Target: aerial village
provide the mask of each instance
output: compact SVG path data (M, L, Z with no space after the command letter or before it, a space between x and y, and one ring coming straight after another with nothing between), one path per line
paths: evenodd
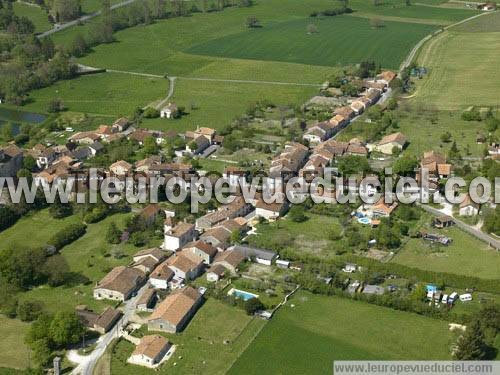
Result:
M246 203L239 191L231 203L210 208L197 217L180 216L173 205L151 204L133 209L148 225L162 221L163 240L160 246L143 249L134 254L130 264L115 267L100 280L94 280L93 297L97 300L109 301L111 305L103 311L95 311L84 305L76 306L75 312L88 329L110 337L120 337L134 344L136 348L126 362L155 369L166 361L178 361L175 338L171 341L158 332L177 334L187 327L207 297L216 291L223 296L244 305L247 311L263 319L270 319L282 303L262 304L263 294L276 295L272 288L266 288L259 294L245 290L243 281L257 278L250 270L283 275L286 284L305 269L305 263L282 256L276 249L252 246L245 239L258 235L258 226L263 223L278 223L282 220L291 220L293 208L286 200L282 203L266 203L259 192L253 201ZM224 145L226 135L206 126L183 134L140 128L127 118L121 118L109 125L102 125L93 130L75 132L69 127L63 130L69 135L65 144L39 144L25 151L12 144L2 149L0 167L3 176L15 176L28 155L37 162L32 177L39 187L62 183L70 176L78 176L81 190L89 187L85 166L95 166L99 168L98 183L108 176L124 179L129 176L163 176L167 178L178 177L189 181L190 177L208 175L201 162L211 159ZM349 155L365 159L373 155L396 157L408 144L407 136L399 132L385 134L378 141L367 143L356 138L341 142L335 137L373 106L385 109L390 98L390 84L397 74L385 70L375 77L363 81L363 91L357 96L345 96L325 84L321 93L303 106L312 114L299 139L285 142L277 153L268 152L270 160L255 160L251 166L266 166L268 178L289 178L298 176L309 182L315 177L323 176L327 170L334 176L340 175L338 160ZM318 282L327 286L335 284L349 295L375 296L400 292L401 287L391 284L393 274L374 281L362 280L360 276L368 267L351 262L342 262L335 281L331 275L316 274ZM179 142L168 157L158 152L138 161L117 160L108 165L93 164L109 145L122 140L133 142L140 149L147 147L159 150L167 143ZM380 226L382 220L390 218L398 207L398 201L388 204L381 199L371 204L358 204L346 215L348 220L370 231ZM421 155L417 168L411 171L418 181L422 169L428 169L430 176L430 194L439 196L442 182L453 175L453 166L444 155L429 150ZM447 215L441 214L433 220L431 226L416 233L420 240L434 245L447 246L453 241L438 231L457 224L451 207ZM426 297L433 308L452 308L456 301L467 302L473 299L471 291L440 290L437 285L427 284ZM232 186L252 176L249 168L236 164L224 167L222 175ZM456 217L477 216L481 208L469 198L456 209ZM166 128L178 109L175 104L170 103L160 111ZM328 204L336 203L334 184L316 193ZM284 301L297 290L298 284L291 283L278 294ZM376 254L377 240L369 237L366 246ZM489 145L490 158L500 155L498 145ZM313 119L326 111L331 116L325 120ZM292 193L307 198L310 194L299 189ZM357 177L378 177L360 172ZM134 332L141 329L147 332L137 337ZM376 191L374 186L369 185L366 189ZM371 126L368 117L365 124Z

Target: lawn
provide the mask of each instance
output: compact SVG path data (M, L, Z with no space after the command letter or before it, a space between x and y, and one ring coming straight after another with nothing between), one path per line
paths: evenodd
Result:
M73 274L73 280L69 284L55 288L43 285L18 295L21 300L29 299L41 301L47 310L51 311L66 310L73 310L76 305L85 304L97 309L103 308L108 303L101 301L95 301L92 296L93 285L102 278L114 266L130 264L132 255L141 249L129 244L120 245L120 249L123 255L117 259L112 255L112 246L105 241L105 235L110 222L116 222L121 229L125 226L125 220L132 214L124 213L110 216L98 223L88 225L86 234L79 239L63 248L61 253ZM0 241L11 246L27 246L31 247L44 246L54 233L69 224L82 221L77 214L64 219L54 219L50 217L48 210L43 210L21 219L13 226L0 233ZM158 245L162 239L152 239L151 246ZM29 236L25 233L29 227Z
M438 272L446 272L488 279L498 279L500 266L500 253L488 248L487 244L484 243L456 228L440 229L439 233L450 237L454 240L450 246L444 247L430 248L427 242L421 239L410 239L392 260L393 262L422 269Z
M248 237L249 243L254 246L273 249L275 244L286 245L292 248L317 254L327 252L337 247L339 241L333 241L328 238L328 234L329 228L340 226L339 220L334 217L307 213L308 220L301 222L295 222L288 218L272 223L258 225L256 234Z
M48 103L55 98L62 98L64 103L68 110L76 112L85 112L91 114L117 116L125 115L129 116L136 107L142 107L152 102L166 97L168 89L168 81L162 78L154 78L115 73L103 73L92 75L83 76L70 80L60 81L49 87L31 92L30 102L22 109L41 112L46 112Z
M29 325L16 319L10 319L0 314L0 330L2 339L0 341L0 373L2 373L2 367L18 369L23 369L29 366L29 351L24 341L24 336L28 329Z
M216 129L220 129L227 125L237 116L241 115L253 104L261 100L268 100L275 104L297 104L303 102L316 93L318 89L314 87L296 86L285 86L268 84L246 83L234 83L178 79L175 84L175 91L172 99L177 105L185 107L188 114L179 119L174 120L156 119L144 121L143 126L154 129L184 131L190 129L194 129L198 126L208 126Z
M445 322L347 299L315 295L305 292L298 292L272 319L233 366L228 374L260 374L264 373L281 374L324 374L331 373L333 360L426 360L449 359L449 349L453 336L448 330Z
M112 255L112 246L106 242L105 235L110 222L116 222L119 228L123 228L125 220L131 214L114 214L98 223L89 225L86 234L76 241L64 247L61 252L75 278L74 283L55 288L43 285L20 295L20 299L30 299L42 301L48 310L57 311L62 309L73 310L76 305L85 304L98 310L109 304L105 301L97 301L93 299L92 291L95 284L112 268L119 265L128 265L131 261L131 256L141 249L128 244L119 245L123 255L117 259ZM158 245L160 240L153 240L152 246Z
M35 32L40 33L48 30L52 28L52 26L49 22L47 13L41 7L34 5L29 5L25 3L17 2L12 2L14 13L18 16L24 16L33 22L35 28Z
M74 223L81 222L81 219L75 216L71 216L63 219L55 219L50 216L48 209L46 209L23 217L13 226L0 232L0 243L3 243L2 248L9 246L20 247L20 246L31 247L37 247L46 245L48 240L58 231L68 225Z
M430 74L419 82L415 96L411 101L420 102L428 106L434 106L440 109L453 110L462 109L472 105L485 106L498 106L498 87L500 83L500 76L498 72L498 61L500 57L500 32L461 33L453 31L447 31L428 42L420 53L417 60L419 64L428 68Z
M312 20L308 18L273 24L264 24L264 27L226 36L193 46L186 52L204 55L262 60L269 60L328 66L353 64L358 63L369 57L386 68L397 68L410 49L423 37L435 30L435 26L430 25L395 22L386 22L384 27L377 29L371 28L369 19L365 18L341 16ZM307 34L307 28L310 23L314 23L319 31L315 34Z
M175 372L177 374L224 374L232 364L248 346L266 323L261 319L249 317L240 309L225 304L217 300L209 298L200 309L184 331L179 334L165 334L177 348L174 356L161 367L161 373ZM137 375L150 374L151 370L136 366L125 364L126 359L132 353L134 346L126 341L120 341L115 348L111 364L111 372L118 374L132 374ZM224 344L227 339L228 343Z

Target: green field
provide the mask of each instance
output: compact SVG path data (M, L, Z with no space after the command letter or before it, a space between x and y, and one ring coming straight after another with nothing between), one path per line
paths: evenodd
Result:
M369 19L355 17L339 16L315 20L302 19L275 24L265 25L261 29L250 30L216 39L195 46L187 50L188 53L247 59L283 61L316 65L327 65L331 66L353 64L358 63L369 57L386 68L397 68L410 49L423 37L435 30L435 26L420 24L412 24L396 22L386 22L384 27L374 30L370 25ZM309 23L315 24L319 32L311 35L306 32Z
M200 309L184 331L179 334L165 334L177 348L174 356L161 367L161 373L190 374L223 374L229 369L231 365L247 347L266 323L261 319L249 317L240 309L210 298L205 303ZM132 374L136 375L149 374L152 371L142 367L126 364L126 360L135 347L128 342L122 340L117 344L111 363L111 372L115 374ZM225 339L229 342L224 344Z
M249 347L232 367L228 374L324 374L331 373L333 360L383 360L398 360L410 359L414 360L449 359L449 350L453 335L448 331L446 322L337 297L326 297L299 291L273 318Z
M100 280L113 266L129 264L132 255L140 249L126 243L120 248L124 255L119 260L110 255L112 246L105 241L105 234L110 222L116 222L119 227L123 227L125 220L130 214L114 214L98 223L88 225L87 232L84 236L63 248L61 253L74 276L73 283L55 288L43 285L18 295L21 300L27 299L41 301L47 310L51 311L66 310L73 310L77 304L86 304L97 309L103 308L107 302L93 300L92 291L95 282ZM70 223L80 222L80 218L75 215L59 220L51 218L47 209L21 219L13 226L0 233L0 241L5 244L16 246L44 246L53 234ZM28 227L31 235L25 235Z
M286 240L290 247L303 251L320 254L323 253L333 253L332 248L338 248L336 243L328 238L328 229L334 227L341 228L338 218L327 216L307 213L308 220L301 222L295 222L288 218L273 223L258 225L256 234L249 237L248 240L251 245L264 248L274 248L277 243L283 245Z
M421 239L410 239L391 261L409 266L437 272L446 272L489 279L498 279L500 266L500 253L491 249L484 243L456 228L442 229L438 233L450 236L453 240L452 244L446 247L442 246L437 248L429 249L428 242Z
M177 105L184 106L188 114L179 119L174 120L156 119L143 121L144 127L166 130L184 131L188 129L194 129L198 126L208 126L216 129L220 129L227 125L237 116L241 115L253 104L261 100L268 100L276 105L302 103L319 90L315 87L292 86L252 83L234 83L178 79L175 84L175 90L172 99Z
M29 325L16 319L10 319L0 314L0 330L2 339L0 341L0 373L2 373L2 367L20 369L28 368L29 362L29 351L24 342L24 335L27 331Z
M429 74L418 84L415 96L412 100L428 105L436 106L440 109L454 110L468 107L472 105L485 106L495 106L499 104L498 89L500 82L500 74L498 74L498 61L500 57L500 33L490 32L463 32L447 31L427 43L420 53L417 62L429 69ZM480 16L479 20L485 18Z
M98 301L93 299L92 291L94 284L98 281L112 268L119 265L125 265L131 263L131 255L140 250L129 244L124 244L121 248L124 257L117 259L110 254L112 246L105 241L105 234L110 222L116 222L121 228L129 214L115 214L98 223L89 225L86 234L76 241L64 247L61 252L71 271L75 276L75 280L72 284L55 288L44 285L33 289L20 295L20 299L30 299L42 301L48 310L57 311L62 309L73 310L76 305L85 304L98 310L107 305L107 301Z
M14 13L18 16L24 16L31 20L35 27L35 32L43 32L48 30L52 28L52 26L49 22L47 13L43 9L38 6L25 4L20 2L13 2L13 7Z
M60 81L49 87L33 91L30 95L31 101L22 108L29 111L46 112L48 104L53 98L62 98L64 103L68 110L76 112L83 112L91 114L117 116L130 115L136 107L142 107L154 101L166 97L168 89L168 81L162 78L153 78L115 73L101 73L101 74L82 76L73 80Z
M485 14L482 16L468 22L459 25L452 28L453 31L458 32L500 32L500 12L495 12L493 13Z
M48 210L43 210L23 217L13 226L0 232L0 243L2 243L2 247L12 246L16 247L20 246L31 247L36 247L45 246L50 238L58 231L70 224L82 221L74 215L63 219L55 219L51 217ZM27 235L27 230L29 231L29 235Z

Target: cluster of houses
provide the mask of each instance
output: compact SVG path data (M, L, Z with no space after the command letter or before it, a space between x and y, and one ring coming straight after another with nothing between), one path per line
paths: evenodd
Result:
M338 107L333 111L333 116L330 120L311 125L306 131L303 138L314 144L322 142L332 137L345 127L357 116L361 114L370 106L376 103L387 89L394 78L396 78L396 73L389 71L383 71L373 79L362 80L362 87L366 90L358 97L348 98L346 104ZM310 104L323 105L335 104L342 103L334 98L318 99L313 98Z
M134 302L136 311L152 312L146 320L149 331L175 333L182 331L196 313L203 302L203 287L198 290L186 284L205 273L208 282L215 282L225 277L237 274L239 265L246 260L269 266L277 261L277 253L269 250L237 245L231 246L231 237L234 231L244 232L249 229L244 216L255 210L253 206L244 202L243 197L236 197L234 201L199 218L194 225L183 221L176 222L175 216L167 215L164 228L164 242L161 248L154 248L142 250L135 254L131 263L127 266L119 266L114 268L101 280L96 284L93 293L95 299L104 299L118 301L126 301L137 296ZM166 339L157 335L149 335L142 338L128 362L154 368L167 358L176 347ZM87 317L89 327L94 327L95 314L85 309L79 309L78 313ZM109 317L107 321L116 322L121 316L116 309L113 318ZM101 333L107 332L110 328L99 328Z

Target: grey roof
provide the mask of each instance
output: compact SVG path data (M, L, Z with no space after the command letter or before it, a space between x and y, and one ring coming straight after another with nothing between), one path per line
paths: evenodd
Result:
M83 160L86 159L92 155L92 153L90 149L90 147L83 147L73 152L73 156L77 159L79 160Z
M97 151L99 151L103 149L104 148L103 144L97 141L95 142L91 145L89 147Z
M261 259L268 260L272 260L277 256L276 252L270 250L251 247L247 246L235 245L230 248L231 249L241 254L246 257L257 257Z
M382 287L375 285L366 285L363 290L363 293L366 294L376 294L380 295L384 294L385 289Z

